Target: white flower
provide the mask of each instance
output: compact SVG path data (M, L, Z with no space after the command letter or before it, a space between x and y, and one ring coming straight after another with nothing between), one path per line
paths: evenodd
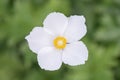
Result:
M43 23L44 27L35 27L25 39L27 39L30 49L37 54L37 58L39 66L43 69L53 71L53 70L57 70L61 67L62 63L62 62L69 65L74 66L78 65L85 64L85 62L88 58L88 51L85 45L82 41L78 41L86 34L87 31L85 23L85 19L84 16L80 16L74 15L75 16L66 17L64 14L56 12L52 12L54 13L50 13L46 18Z

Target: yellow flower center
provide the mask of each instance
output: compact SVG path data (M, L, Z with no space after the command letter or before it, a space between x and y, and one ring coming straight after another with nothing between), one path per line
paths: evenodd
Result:
M66 42L67 42L66 38L59 36L55 38L53 42L55 47L58 49L62 49L66 47Z

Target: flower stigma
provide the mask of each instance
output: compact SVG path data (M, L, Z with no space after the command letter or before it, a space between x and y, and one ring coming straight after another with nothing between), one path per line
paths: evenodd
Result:
M53 42L53 43L55 47L55 48L60 49L64 49L66 46L67 41L66 38L62 37L63 36L59 36L55 38Z

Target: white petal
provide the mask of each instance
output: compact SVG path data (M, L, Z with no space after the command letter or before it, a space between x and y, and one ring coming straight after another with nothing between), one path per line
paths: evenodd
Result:
M66 64L68 64L72 66L83 64L85 63L85 62L88 58L88 52L87 48L82 41L78 41L80 42L75 42L67 45L63 52L62 59L62 61Z
M43 69L53 71L53 70L57 70L61 67L62 63L62 55L61 57L62 53L61 55L62 51L56 49L52 47L47 47L42 49L41 49L37 57L39 66Z
M28 43L30 48L33 52L38 53L40 49L47 46L51 46L52 44L52 38L53 36L49 34L41 27L35 27L25 39L27 39Z
M66 16L64 14L56 12L52 12L54 13L50 13L46 18L46 20L45 18L43 25L44 23L44 28L46 28L52 32L58 35L61 35L64 31L66 27L68 20Z
M85 19L84 16L71 16L68 21L68 24L64 34L65 37L67 38L68 42L78 41L79 40L85 35L87 31L85 23Z

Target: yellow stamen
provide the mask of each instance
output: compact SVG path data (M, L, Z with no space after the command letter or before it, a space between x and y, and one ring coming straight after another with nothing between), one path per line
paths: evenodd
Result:
M55 38L53 42L55 47L58 49L62 49L66 47L66 42L67 42L66 38L59 36Z

